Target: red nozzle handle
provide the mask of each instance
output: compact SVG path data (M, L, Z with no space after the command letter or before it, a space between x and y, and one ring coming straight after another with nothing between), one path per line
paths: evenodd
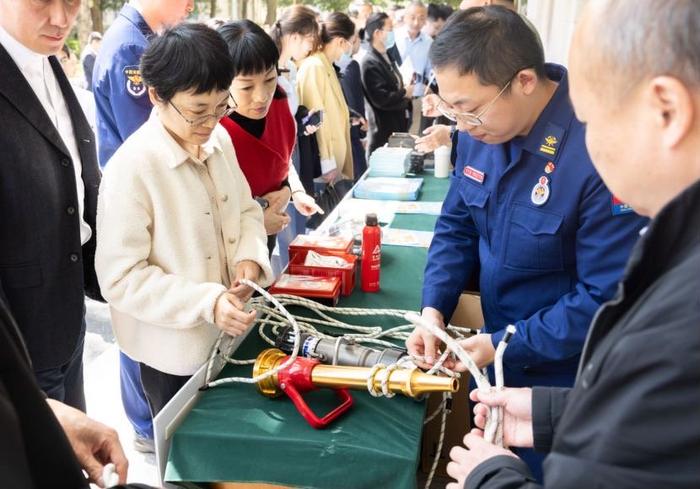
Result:
M337 393L342 402L337 407L321 418L316 415L307 404L297 389L290 383L286 383L281 386L283 390L292 401L299 412L314 429L323 429L349 409L353 404L353 399L347 389L336 389Z

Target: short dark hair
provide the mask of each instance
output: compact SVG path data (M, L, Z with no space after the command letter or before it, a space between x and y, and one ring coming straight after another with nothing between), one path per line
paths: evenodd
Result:
M228 90L233 78L233 65L226 48L226 44L218 33L205 25L196 23L183 23L166 30L152 41L141 58L140 69L143 82L148 86L154 88L157 95L163 101L170 101L176 93L191 90L198 94L218 90Z
M226 23L218 29L227 46L227 51L233 63L234 77L241 75L253 75L266 72L277 65L279 58L279 51L271 37L258 25L247 19Z
M475 74L482 85L496 85L502 88L519 71L526 68L534 69L538 77L545 78L544 53L537 33L516 13L499 5L473 8L458 12L451 16L432 44L429 56L433 68L455 67L460 75Z
M351 39L355 33L356 28L354 23L346 14L339 12L333 12L326 17L321 23L320 41L321 47L329 43L336 37L341 37L347 40Z
M373 13L367 20L365 27L363 31L363 35L364 39L370 43L372 42L373 34L378 30L383 29L385 22L389 18L388 14L382 12L377 13Z
M429 20L436 21L441 19L446 20L453 13L453 9L450 5L444 4L429 3L427 9L427 16Z

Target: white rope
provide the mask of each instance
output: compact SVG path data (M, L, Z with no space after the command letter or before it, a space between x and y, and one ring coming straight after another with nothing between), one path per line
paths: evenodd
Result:
M239 383L256 384L275 375L280 371L290 366L296 359L298 353L300 337L300 330L296 320L277 299L255 283L246 279L241 279L239 283L251 287L272 303L286 316L294 331L294 341L292 353L285 362L270 370L262 374L250 378L244 377L230 377L207 382L204 387L210 388L229 383ZM221 334L216 344L220 346ZM211 365L209 365L208 372L211 371ZM212 357L217 354L213 353ZM231 360L226 358L227 361Z
M267 335L265 328L269 328L271 333L277 337L281 328L291 324L294 332L293 350L287 361L273 369L256 377L230 377L211 381L215 362L218 357L229 363L236 365L249 365L255 363L255 359L240 360L232 358L220 349L225 333L220 333L210 355L205 388L209 388L231 383L241 383L254 384L273 376L290 365L297 357L299 349L300 335L302 331L317 337L335 340L337 350L342 339L386 347L396 347L390 340L406 341L416 325L412 318L416 315L410 311L391 309L343 308L326 306L305 298L283 294L273 296L252 282L245 280L240 281L244 284L250 286L262 296L251 300L248 305L257 312L256 323L260 339L275 347L275 341ZM367 380L367 390L372 397L384 396L389 398L395 396L389 389L390 374L396 369L410 364L415 368L415 362L424 361L422 356L405 356L395 363L388 366L379 364L372 367ZM392 317L406 319L411 323L386 329L381 326L362 326L349 324L331 316L326 312L331 312L337 316L357 317L362 316ZM443 400L436 411L426 418L425 425L441 413L441 426L437 452L430 471L425 488L428 489L433 479L444 441L447 412L447 395L443 395ZM454 348L445 351L431 369L426 372L432 374L440 372L451 377L458 377L460 375L442 366L452 351L464 364L473 363L466 353L467 363ZM285 306L301 307L315 313L317 317L296 317L288 312ZM446 329L461 339L468 334L476 334L478 330L448 325ZM343 330L341 335L331 335L318 330L317 325L325 328ZM375 376L384 368L379 390L374 388ZM481 381L477 379L477 385L484 380L488 385L488 381L486 377ZM265 301L269 302L275 307L270 307ZM449 347L450 343L441 338Z
M476 365L470 356L459 344L456 340L448 335L443 329L432 323L424 319L415 313L407 313L405 317L413 324L426 330L441 340L449 350L453 352L457 357L466 367L474 378L478 388L484 392L489 392L491 389L491 385L487 377ZM484 432L484 439L490 443L496 442L497 432L501 423L501 419L498 407L492 407L486 421ZM502 348L500 355L494 358L495 366L501 373L500 383L503 384L502 369L502 362L503 352L511 335L515 332L515 327L510 325L507 330L507 338L504 336L505 341L501 341L498 346ZM502 430L501 432L501 445L502 443Z
M515 325L507 325L506 332L502 339L498 344L496 350L494 360L495 386L496 390L500 391L504 389L503 357L511 337L516 331ZM502 405L497 408L497 427L495 437L495 444L498 446L504 446L503 439L503 420L504 414Z

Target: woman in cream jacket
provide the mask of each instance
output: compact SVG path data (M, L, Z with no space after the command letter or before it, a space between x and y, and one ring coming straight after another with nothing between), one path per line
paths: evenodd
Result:
M350 135L350 119L349 110L333 63L351 55L355 33L355 25L347 15L335 12L329 15L321 24L320 49L302 62L297 75L297 87L300 104L311 110L323 110L323 122L316 134L320 152L321 168L324 180L329 183L342 178L353 179L353 162Z
M154 40L142 57L141 74L154 108L149 120L124 142L105 167L98 204L96 268L103 295L110 304L114 332L121 349L140 364L141 380L154 417L205 360L221 329L232 335L241 335L253 322L256 313L244 311L252 291L237 281L245 277L266 286L272 281L261 208L254 200L238 164L229 135L217 122L232 110L232 100L228 92L234 70L224 42L216 32L200 24L180 24Z

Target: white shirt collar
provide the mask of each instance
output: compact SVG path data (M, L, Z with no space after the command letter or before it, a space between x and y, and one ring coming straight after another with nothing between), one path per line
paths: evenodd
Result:
M172 136L161 122L157 112L157 108L155 106L152 110L148 121L161 136L163 143L170 151L169 156L166 162L169 168L173 169L190 160L196 162L194 157L187 152ZM223 153L223 148L218 140L214 131L207 142L201 145L203 158L199 162L204 162L216 152Z
M416 42L422 41L425 37L425 34L421 31L415 39L411 39L407 28L402 26L399 30L398 29L399 33L397 36L403 38L407 43Z
M43 74L42 62L48 57L35 52L26 47L16 39L0 25L0 42L23 74L26 76L33 72Z

